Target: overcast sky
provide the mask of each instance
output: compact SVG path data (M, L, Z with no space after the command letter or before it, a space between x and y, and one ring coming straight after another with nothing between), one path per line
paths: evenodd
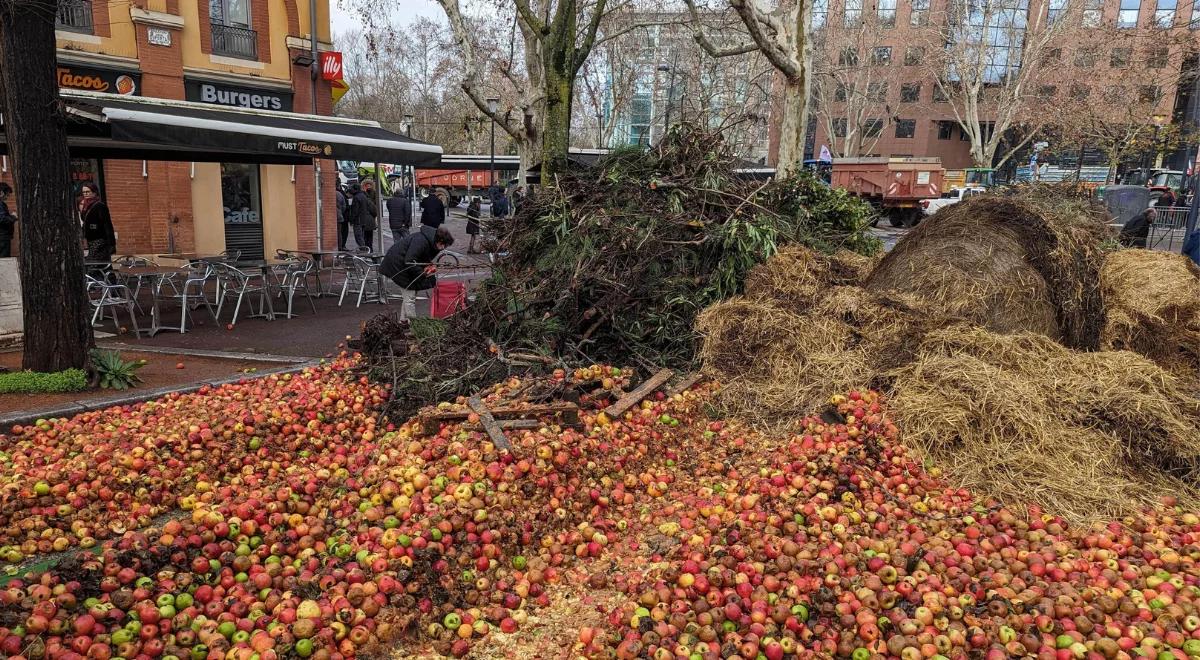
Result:
M406 24L418 16L423 16L436 19L445 19L442 11L434 0L400 0L394 4L393 16L399 24ZM338 35L361 25L359 18L346 11L341 0L331 0L332 12L331 19L333 35ZM391 3L385 0L379 4L384 6Z

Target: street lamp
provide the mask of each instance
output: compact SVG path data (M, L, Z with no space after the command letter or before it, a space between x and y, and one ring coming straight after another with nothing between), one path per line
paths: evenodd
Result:
M414 120L414 115L410 113L403 114L401 126L405 136L411 139ZM410 193L414 209L417 203L416 192L415 167L410 165L408 169L409 171L409 179ZM407 220L411 221L411 217Z
M1168 121L1168 116L1157 114L1151 118L1155 126L1154 143L1154 162L1153 167L1158 168L1162 167L1162 150L1160 144L1160 133L1162 128Z
M657 66L658 72L668 72L669 77L668 82L668 90L666 102L666 111L664 119L664 139L670 126L670 122L672 106L674 95L675 71L677 67L678 53L673 56L672 63L669 65L664 63Z
M496 97L488 97L486 101L487 110L491 120L490 153L490 185L494 188L496 184L495 171L495 117L500 99Z

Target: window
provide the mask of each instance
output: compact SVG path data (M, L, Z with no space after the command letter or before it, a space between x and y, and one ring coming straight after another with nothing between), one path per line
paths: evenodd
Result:
M905 50L904 63L905 66L916 66L922 64L925 50L923 47L910 47Z
M896 121L895 137L899 139L912 139L915 135L915 129L916 121L911 119L901 119Z
M895 27L896 21L896 16L897 0L877 0L877 8L876 10L878 21L881 27L888 28Z
M1126 91L1120 86L1116 85L1112 85L1105 88L1103 97L1106 102L1113 103L1118 103L1122 101Z
M848 47L841 51L839 54L838 64L842 66L856 66L860 60L856 49Z
M823 27L826 21L828 10L828 0L815 0L813 3L812 21L811 26L814 30Z
M1160 101L1162 96L1160 87L1156 85L1139 86L1139 100L1141 103L1156 104Z
M1200 1L1194 0L1193 1L1192 17L1189 23L1189 28L1195 30L1200 30Z
M1156 26L1162 28L1169 28L1173 26L1177 5L1177 0L1158 0L1156 8L1154 21Z
M861 20L862 6L862 0L845 0L843 19L844 24L848 26L856 24Z
M1141 0L1120 0L1120 10L1118 14L1117 25L1118 28L1133 28L1137 26L1140 9Z
M880 119L867 119L862 126L863 138L876 138L881 135L884 122Z
M901 85L900 100L903 103L913 103L921 101L920 100L921 83L905 83Z
M845 137L847 133L847 126L846 119L842 118L832 119L833 134L837 137Z
M1052 24L1060 20L1065 16L1067 8L1067 0L1050 0L1047 14L1048 22Z
M954 4L954 16L950 16L946 40L951 44L957 43L971 50L983 51L980 58L985 63L980 72L969 66L964 72L951 70L950 81L957 81L966 75L979 76L979 80L968 80L964 82L989 86L1000 84L1009 79L1020 66L1029 9L1028 0L991 0L985 2L971 1Z
M1061 61L1062 57L1062 48L1053 48L1046 51L1043 57L1043 64L1055 64Z
M1123 68L1129 66L1132 55L1132 49L1128 48L1116 48L1111 51L1110 58L1110 67L1115 68Z
M839 81L836 85L834 95L834 100L838 102L846 102L850 93L848 86Z
M90 0L58 0L55 25L55 29L89 34L93 34L92 4Z
M257 32L251 28L250 0L210 0L211 49L214 54L257 60Z
M1154 48L1150 50L1147 62L1147 67L1153 69L1159 69L1167 67L1169 52L1167 48L1164 47L1160 48Z
M1041 99L1048 100L1054 97L1057 92L1057 87L1054 85L1040 85L1037 90L1037 96Z
M938 121L938 130L937 139L942 140L950 140L952 135L955 122L942 120L943 121Z
M947 95L943 86L935 83L933 87L932 95L933 101L943 103L948 101Z
M883 81L879 82L872 82L868 83L867 96L869 101L880 102L885 102L886 100L889 86L887 81Z
M1090 68L1094 67L1097 59L1097 53L1095 48L1081 48L1076 53L1074 65L1077 67L1082 68Z
M1081 23L1083 27L1093 28L1101 26L1103 15L1103 8L1104 0L1084 0L1084 6Z
M872 64L877 65L888 65L891 61L891 47L877 47L872 50Z
M636 87L635 92L630 101L630 124L628 142L634 145L647 144L650 138L649 134L652 116L652 87L650 83L639 80Z
M1076 100L1085 100L1090 94L1090 89L1087 85L1076 83L1071 86L1070 93L1071 97Z
M959 137L960 141L970 141L970 138L965 128L960 127L959 132Z
M911 26L925 26L928 22L930 4L930 0L912 0L912 6L910 20Z
M221 180L225 240L226 250L240 250L243 259L262 259L264 255L260 186L259 181L259 166L250 164L221 163Z

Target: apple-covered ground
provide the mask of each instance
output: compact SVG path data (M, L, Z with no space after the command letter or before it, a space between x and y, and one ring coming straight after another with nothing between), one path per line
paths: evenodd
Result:
M0 560L16 565L60 549L72 551L47 570L14 575L0 589L0 656L30 658L325 658L442 655L487 657L748 658L1177 658L1200 657L1199 517L1169 501L1142 515L1086 528L1069 526L1052 512L979 499L926 468L905 450L878 394L848 391L787 436L766 436L714 417L712 382L670 397L658 393L617 420L600 414L614 386L630 387L629 374L600 365L556 378L605 386L581 398L581 426L506 431L513 452L496 449L473 417L426 436L416 421L396 426L376 420L389 390L361 378L351 357L294 375L268 377L133 406L43 422L0 436ZM513 379L488 390L484 402L506 400L529 384Z

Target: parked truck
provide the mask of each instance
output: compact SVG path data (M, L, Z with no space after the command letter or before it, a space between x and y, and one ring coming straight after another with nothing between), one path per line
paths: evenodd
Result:
M886 217L893 227L912 227L921 220L921 200L939 197L942 191L944 171L938 158L900 158L861 157L857 158L838 158L833 160L830 183L832 187L843 189L871 203L881 217Z
M491 171L487 169L474 170L458 169L429 169L417 168L416 173L417 188L422 189L444 188L449 192L451 204L455 206L469 195L486 195L491 183ZM502 186L517 173L513 171L496 170L496 184Z

